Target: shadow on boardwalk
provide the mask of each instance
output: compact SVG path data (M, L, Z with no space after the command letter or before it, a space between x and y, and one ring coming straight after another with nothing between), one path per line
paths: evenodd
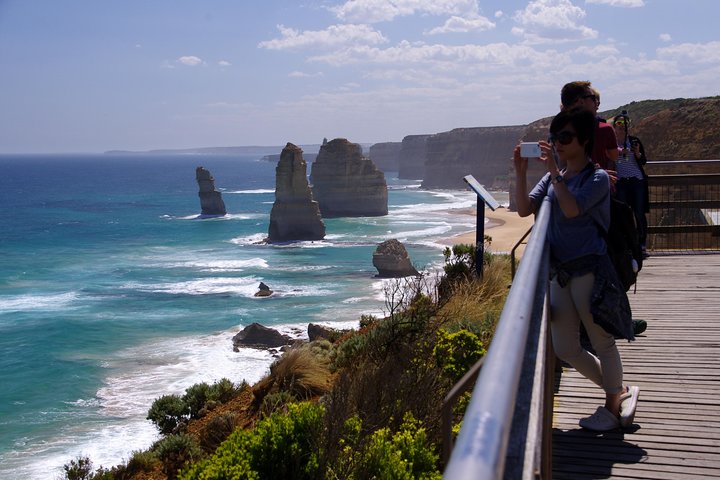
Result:
M640 400L633 428L599 435L580 429L577 423L579 419L592 413L605 400L601 390L571 369L563 370L555 400L553 431L553 479L697 479L720 478L720 310L717 306L720 296L720 255L652 256L646 263L641 273L636 294L630 294L634 318L647 320L649 329L634 342L618 341L625 372L625 382L641 386Z

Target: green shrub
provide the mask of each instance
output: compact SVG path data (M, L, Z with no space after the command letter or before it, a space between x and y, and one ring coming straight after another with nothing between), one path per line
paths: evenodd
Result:
M287 412L287 406L292 403L298 401L291 392L285 391L280 391L267 395L263 400L259 412L262 417L268 417L274 413L279 412Z
M276 413L258 422L253 431L237 430L216 450L215 454L187 470L181 477L185 480L215 480L234 479L293 480L321 478L320 460L322 453L319 443L323 437L323 408L309 402L288 405L288 413Z
M127 477L130 478L141 472L149 472L154 470L160 464L160 460L155 452L151 450L146 451L136 451L132 452L131 457L124 469Z
M205 406L208 401L211 400L211 388L206 382L202 382L193 385L187 389L182 399L189 410L189 416L194 419L200 417L199 413Z
M438 366L455 382L459 381L466 372L481 358L485 355L486 351L482 343L475 334L467 330L463 329L453 333L449 333L445 330L438 331L438 339L433 352Z
M167 476L169 480L174 480L177 476L178 472L187 464L199 461L204 455L202 450L194 438L186 434L171 435L155 443L151 449L155 453L162 464L162 470Z
M397 480L436 480L442 478L437 466L439 458L419 421L413 418L412 414L407 413L397 432L392 434L390 428L382 428L375 431L363 442L360 436L361 422L356 416L347 421L344 437L340 442L341 450L338 460L331 470L332 478L344 478L350 480L390 479Z
M68 480L89 480L92 478L93 466L92 461L87 457L78 457L63 465L64 474L64 478Z
M165 395L155 400L152 405L147 415L147 419L152 421L158 428L162 434L167 435L172 433L190 417L190 410L185 401L177 395Z
M223 403L227 403L235 397L240 390L234 386L234 385L228 378L222 378L210 387L209 395L210 399Z
M89 457L78 456L77 458L72 460L63 466L63 475L62 479L67 480L113 480L114 477L111 471L99 466L98 470L93 470L93 464Z

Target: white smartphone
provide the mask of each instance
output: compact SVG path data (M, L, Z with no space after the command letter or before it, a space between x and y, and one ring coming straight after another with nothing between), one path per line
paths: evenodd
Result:
M521 142L520 147L520 151L521 157L530 158L541 158L541 150L538 142Z

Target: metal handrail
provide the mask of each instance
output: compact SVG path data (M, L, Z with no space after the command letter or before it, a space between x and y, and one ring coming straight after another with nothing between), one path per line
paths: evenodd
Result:
M455 447L444 473L444 478L450 480L503 479L510 435L519 387L531 319L536 308L538 292L545 296L547 283L542 277L547 276L549 257L545 241L551 212L549 200L545 198L540 208L516 278L512 285L477 382L474 388Z

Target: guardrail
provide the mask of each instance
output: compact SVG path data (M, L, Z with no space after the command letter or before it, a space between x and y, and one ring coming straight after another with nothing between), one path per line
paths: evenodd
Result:
M720 251L720 161L713 160L703 161L674 161L648 162L647 167L650 197L647 248L653 252L687 253L714 252Z
M509 293L492 341L473 391L471 400L466 410L462 426L443 477L448 480L509 479L551 478L551 444L552 398L554 357L549 346L547 331L547 295L549 268L549 248L545 240L550 216L550 204L547 198L542 204L516 276Z

